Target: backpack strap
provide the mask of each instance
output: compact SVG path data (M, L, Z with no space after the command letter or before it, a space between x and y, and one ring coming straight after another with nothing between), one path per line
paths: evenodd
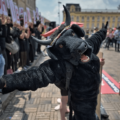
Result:
M70 63L66 61L65 60L66 72L66 90L68 90L68 101L70 110L69 119L70 120L72 120L72 111L73 111L71 103L71 98L72 100L71 94L69 89L70 81L72 77L74 69L73 65Z
M67 91L69 88L70 80L71 80L74 68L73 65L66 61L65 60L66 72L66 86L65 87Z

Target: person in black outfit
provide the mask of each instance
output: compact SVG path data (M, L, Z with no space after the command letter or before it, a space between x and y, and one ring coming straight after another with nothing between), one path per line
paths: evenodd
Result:
M0 41L1 51L5 60L5 63L4 74L7 74L7 57L5 45L5 38L7 35L7 31L5 23L5 19L4 15L1 15L0 18L0 29L3 31L1 32L5 34L1 34L0 37Z
M6 28L7 30L6 43L11 43L12 42L12 38L10 36L10 28L14 26L11 24L11 19L12 18L8 17L7 18ZM13 57L13 56L9 50L7 49L6 48L7 58L7 70L8 70L12 71L11 68Z
M14 41L16 42L20 49L19 42L19 38L20 34L19 25L15 23L14 23L13 27L10 31L10 35L12 36ZM17 53L12 56L14 56L14 60L12 61L12 65L13 71L16 71L17 69L17 64L19 57L19 50Z

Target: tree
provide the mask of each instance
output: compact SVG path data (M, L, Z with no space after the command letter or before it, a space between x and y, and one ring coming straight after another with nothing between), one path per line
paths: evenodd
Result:
M120 4L118 7L118 10L120 10Z

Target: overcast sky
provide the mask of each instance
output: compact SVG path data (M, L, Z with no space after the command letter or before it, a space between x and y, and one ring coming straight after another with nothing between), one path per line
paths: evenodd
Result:
M120 4L120 0L59 0L61 2L60 9L60 22L62 22L63 18L62 9L63 11L63 6L62 6L63 4L66 5L66 3L76 3L80 4L81 8L84 9L117 9L118 5ZM57 23L59 22L58 13L58 0L40 0L36 0L36 5L38 8L42 15L43 16L49 20L52 21L56 21Z

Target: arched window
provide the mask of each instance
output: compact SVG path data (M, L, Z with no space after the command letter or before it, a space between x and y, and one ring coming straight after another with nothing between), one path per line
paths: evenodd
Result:
M79 22L79 16L77 16L77 22Z
M84 22L84 17L82 17L82 22Z
M89 15L87 18L87 21L89 21Z
M103 16L102 21L105 21L105 17L104 18Z
M113 21L115 21L115 17L113 17Z
M100 17L98 15L97 20L98 21L100 21Z
M74 16L71 16L71 21L74 21Z
M118 17L118 21L120 21L120 17Z

